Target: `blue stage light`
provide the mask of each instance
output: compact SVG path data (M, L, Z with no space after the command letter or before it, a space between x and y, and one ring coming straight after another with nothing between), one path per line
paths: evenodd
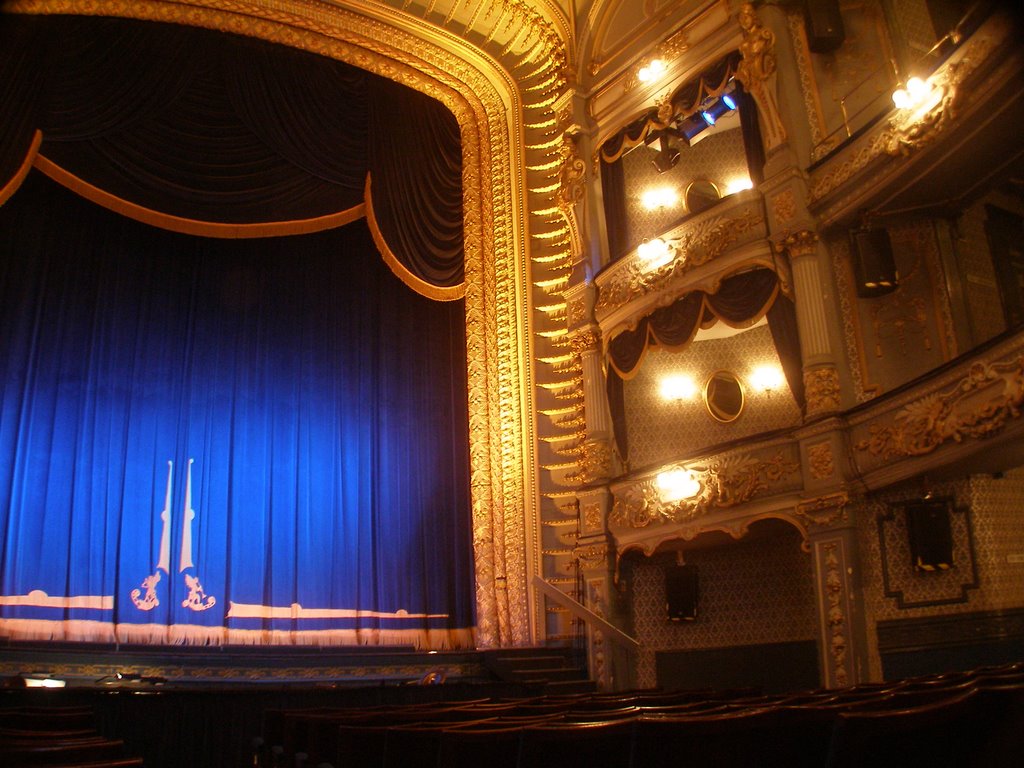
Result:
M709 127L715 124L716 120L713 114L708 110L703 110L700 114L705 122Z
M737 106L735 101L731 95L726 93L721 96L722 102L727 106L729 110L735 110Z

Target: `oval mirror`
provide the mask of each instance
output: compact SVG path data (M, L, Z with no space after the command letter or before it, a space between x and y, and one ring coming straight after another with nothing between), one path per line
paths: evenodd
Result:
M738 418L744 406L744 392L742 384L732 372L720 370L713 373L706 382L703 391L703 397L706 408L712 417L721 422L728 423Z
M690 182L684 192L684 203L688 212L692 214L703 212L717 203L721 196L718 188L711 180L700 179Z

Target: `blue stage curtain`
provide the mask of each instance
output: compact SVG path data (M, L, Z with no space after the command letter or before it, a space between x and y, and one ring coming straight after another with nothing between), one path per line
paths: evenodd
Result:
M34 172L0 211L0 630L16 637L138 642L371 643L447 647L471 645L474 601L469 487L464 302L434 302L410 292L380 261L364 222L310 235L241 241L197 238L154 229L96 207Z

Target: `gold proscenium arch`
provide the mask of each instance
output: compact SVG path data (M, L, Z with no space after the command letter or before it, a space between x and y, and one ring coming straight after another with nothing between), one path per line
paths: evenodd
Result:
M526 281L523 163L519 156L520 108L514 82L497 63L456 37L387 7L349 8L343 3L313 3L297 0L259 2L143 0L4 0L0 10L10 13L104 15L197 26L263 39L333 58L407 85L442 102L454 113L462 132L470 455L477 607L477 646L488 647L531 643L529 622L524 528L528 454L532 438L528 377L521 370L526 333L525 291Z

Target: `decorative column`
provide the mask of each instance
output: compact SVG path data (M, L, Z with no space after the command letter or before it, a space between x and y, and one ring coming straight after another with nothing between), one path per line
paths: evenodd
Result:
M830 314L826 297L830 284L827 273L821 267L826 255L815 232L806 229L783 236L776 244L788 253L793 283L803 365L807 418L841 410L842 405L840 378L830 336Z
M808 540L813 558L819 626L819 651L823 684L829 688L849 686L865 680L868 672L864 613L857 554L855 528L848 522L845 510L845 493L810 501L804 505L804 514L819 518L824 529L811 531ZM836 526L828 525L835 518Z

